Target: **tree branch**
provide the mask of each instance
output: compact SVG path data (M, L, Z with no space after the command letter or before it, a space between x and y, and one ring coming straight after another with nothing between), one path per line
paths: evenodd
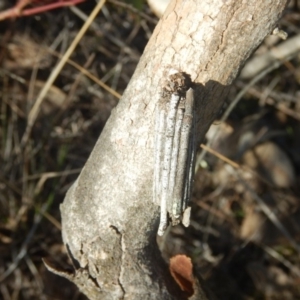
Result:
M155 106L159 99L163 80L169 69L174 68L189 74L197 86L196 92L198 127L198 142L203 139L206 132L223 103L226 92L246 59L261 42L274 28L286 4L286 0L269 1L243 0L179 1L171 2L156 28L148 44L132 78L118 105L113 111L91 155L77 180L69 191L61 207L64 242L77 265L75 275L68 275L90 299L173 299L175 293L179 299L184 299L160 257L156 244L156 237L159 215L159 207L152 203L153 159L153 145Z

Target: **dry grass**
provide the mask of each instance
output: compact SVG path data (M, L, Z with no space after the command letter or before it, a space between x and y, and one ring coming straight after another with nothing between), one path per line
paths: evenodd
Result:
M62 267L68 268L68 260L61 238L59 206L66 192L81 170L114 106L118 101L132 75L156 21L145 6L143 13L147 14L148 18L112 3L105 6L67 58L40 102L35 104L47 81L94 8L94 1L88 1L76 7L62 9L35 16L1 23L0 76L0 158L1 162L0 185L0 298L5 300L16 299L85 299L71 283L47 272L40 258L50 258ZM208 137L211 146L218 154L207 154L199 159L193 202L193 217L191 226L186 230L179 226L173 228L167 239L160 243L166 259L178 253L188 254L199 272L207 279L221 299L300 299L300 291L298 285L300 275L299 250L299 197L300 143L298 138L300 130L299 58L296 53L289 58L247 80L238 78L227 100L228 104L235 104L226 122L214 138ZM298 34L296 25L300 16L292 5L281 24L291 37ZM257 53L268 53L269 49L283 42L273 37L267 39ZM33 118L32 110L36 104L38 108ZM27 132L29 122L32 126Z

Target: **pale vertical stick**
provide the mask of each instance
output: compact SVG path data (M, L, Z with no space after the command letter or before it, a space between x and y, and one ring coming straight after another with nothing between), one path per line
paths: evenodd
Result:
M175 195L174 199L180 199L180 202L176 201L173 202L172 212L173 222L178 223L184 209L185 209L183 201L184 201L186 185L187 185L186 177L188 172L189 164L190 143L193 119L193 102L194 104L193 90L189 89L186 94L185 105L185 111L181 131L180 146L179 151L177 173L174 194Z
M165 139L164 157L163 161L162 180L161 210L160 221L158 232L158 235L163 235L168 223L167 218L167 209L168 197L170 197L169 192L169 177L171 161L174 135L176 118L177 108L178 104L180 100L180 96L176 94L171 94L171 97L167 117Z
M188 150L188 157L186 165L185 186L183 201L183 205L182 210L183 210L185 215L184 221L183 223L185 227L189 226L189 219L190 211L187 207L188 203L190 200L193 181L194 175L195 153L196 150L195 147L196 131L195 133L196 128L195 123L194 100L194 96L193 89L189 89L187 93L187 97L186 104L187 110L189 110L189 114L191 114L192 118L190 134ZM188 210L188 213L185 212Z
M178 158L180 146L180 142L182 125L184 114L184 103L185 99L181 99L180 102L177 112L175 128L175 132L173 141L173 145L171 161L170 179L169 183L170 203L168 203L168 210L171 214L173 206L173 202L177 202L181 203L182 194L180 197L176 199L176 195L177 197L179 196L174 193L175 188L176 190L175 184L177 175L178 165Z

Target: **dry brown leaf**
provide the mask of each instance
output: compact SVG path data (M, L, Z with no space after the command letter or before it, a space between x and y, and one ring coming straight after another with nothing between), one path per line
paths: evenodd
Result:
M192 296L194 294L194 290L193 286L195 282L195 280L193 274L193 266L190 258L185 255L176 255L170 259L170 264L169 268L172 276L178 284L180 286L181 290L185 291L187 293L188 297Z

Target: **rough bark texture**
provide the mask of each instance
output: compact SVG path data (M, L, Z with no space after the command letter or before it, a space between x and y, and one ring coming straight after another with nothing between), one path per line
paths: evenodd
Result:
M201 140L223 103L225 92L236 76L240 68L251 53L274 28L288 0L209 0L204 1L180 0L171 3L156 28L148 44L133 76L119 104L113 111L90 157L77 180L67 194L61 208L63 232L63 240L77 264L75 275L64 275L75 282L90 299L172 299L177 298L184 299L178 292L159 254L156 244L156 235L160 208L152 203L154 113L156 104L159 99L164 75L171 67L187 73L198 86L196 99L198 108L198 133ZM199 295L198 299L205 299Z

